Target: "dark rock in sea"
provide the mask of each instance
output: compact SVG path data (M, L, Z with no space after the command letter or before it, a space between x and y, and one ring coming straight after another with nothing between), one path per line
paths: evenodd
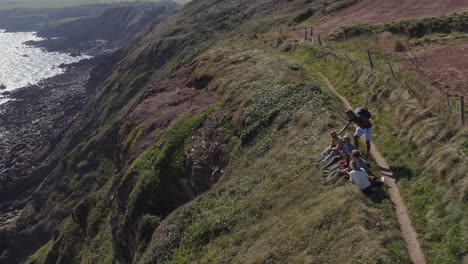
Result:
M2 90L6 89L6 85L2 84L0 84L0 90Z
M79 51L75 51L71 53L70 56L74 57L78 57L81 56L81 52Z

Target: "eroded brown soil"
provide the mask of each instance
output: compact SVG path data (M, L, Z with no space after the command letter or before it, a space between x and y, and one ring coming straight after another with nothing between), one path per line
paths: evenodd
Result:
M406 18L416 18L440 15L445 15L453 13L459 13L464 11L468 11L468 0L363 0L317 23L314 27L315 31L323 35L327 34L344 25L363 24L370 24L386 22Z
M405 65L406 65L420 74L431 84L440 89L447 92L451 95L463 95L468 98L468 42L462 42L458 43L454 43L441 46L436 46L418 51L415 52L415 57L405 61Z
M131 156L136 157L140 154L155 142L160 132L169 127L172 122L180 117L186 116L191 117L208 106L217 103L220 99L214 92L210 92L203 90L210 80L209 76L193 77L194 65L188 65L183 67L167 80L156 83L149 91L145 97L144 101L137 106L128 116L125 120L131 125L125 131L121 131L121 139L134 128L138 125L145 123L145 127L140 139L139 139Z

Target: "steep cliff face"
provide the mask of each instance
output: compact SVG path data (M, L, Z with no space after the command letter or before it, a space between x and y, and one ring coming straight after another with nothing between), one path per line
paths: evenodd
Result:
M2 258L8 263L26 260L30 263L229 263L300 263L307 262L326 263L387 262L409 262L388 200L374 202L364 197L354 188L343 184L325 185L307 157L319 152L327 140L325 132L338 125L340 108L306 68L270 47L281 44L283 38L267 31L279 24L291 21L309 7L320 7L320 1L260 0L197 0L191 2L164 20L133 38L128 45L109 56L92 72L87 87L89 95L81 113L58 143L56 149L63 157L47 174L46 180L32 195L17 222L0 231ZM16 246L19 241L30 247L23 255ZM267 33L262 41L255 33Z
M127 42L140 31L150 24L155 25L162 21L166 15L176 8L178 4L168 1L155 4L142 4L138 6L125 6L105 9L99 17L94 17L70 19L72 21L56 22L46 24L42 30L38 32L38 36L48 39L35 43L43 46L52 51L61 50L84 49L99 49L97 50L109 49L118 47Z
M2 9L0 12L0 28L10 31L23 31L21 32L38 31L43 30L45 25L58 25L72 21L87 18L97 18L105 11L112 8L127 7L153 7L159 5L154 3L134 2L110 3L79 5L65 7L58 7L61 5L44 5L34 8L34 5L28 5L24 2L16 4L29 6L29 8L8 8L5 3L0 2ZM174 5L174 2L164 1L163 5Z
M227 162L227 155L223 154L225 142L222 135L216 129L221 114L219 110L205 111L204 106L219 103L219 94L204 91L210 77L194 75L180 88L179 95L173 96L175 86L166 91L158 90L163 80L171 75L174 70L192 61L195 56L217 41L227 36L257 30L265 30L279 21L261 18L266 14L287 12L290 8L299 8L302 4L292 6L287 1L260 1L253 3L246 1L194 1L158 25L143 32L124 48L110 56L92 72L88 87L89 94L82 112L55 146L54 154L65 157L49 172L45 173L47 180L34 192L19 219L20 226L10 226L3 231L7 235L2 247L6 262L14 263L24 258L39 246L47 243L47 249L37 252L46 255L49 262L79 262L85 253L96 257L91 245L80 243L86 238L100 245L100 250L110 254L98 257L102 259L111 258L114 254L111 235L115 235L115 245L130 243L135 244L120 254L119 259L126 260L132 259L138 243L134 238L121 240L117 232L120 228L125 232L137 227L145 211L163 217L171 211L204 191L220 177L220 173ZM147 150L157 138L149 139L151 134L157 134L183 115L169 113L184 108L183 114L194 118L180 124L183 129L189 129L182 139L184 148L177 147L182 156L167 157L177 159L176 168L169 166L169 172L181 180L171 181L159 188L175 188L178 195L166 199L160 208L149 205L135 215L126 203L114 212L117 216L111 219L111 209L116 199L130 203L125 196L139 200L139 196L132 196L133 184L138 183L140 177L126 177L132 181L120 183L118 179L126 175L129 166L137 156L129 156L127 161L114 158L123 154L118 151L119 141L126 141L125 135L119 139L118 135L128 121L132 130L141 123L126 116L142 101L146 88L156 87L147 93L147 103L158 105L158 99L148 97L152 93L182 105L173 110L165 104L161 105L171 118L149 121L153 128L142 127L149 133L142 136L146 143L136 142L137 155ZM22 238L34 236L41 233L36 244L27 239L28 250L21 252L19 248L12 247ZM213 152L202 154L196 159L198 148L194 149L189 156L185 155L186 149L191 143ZM117 221L113 233L108 222L118 218L122 212L129 212L125 221ZM205 127L206 131L197 136L198 127ZM191 105L192 99L199 100L200 104ZM144 108L144 104L135 109L134 114ZM177 158L185 156L183 165ZM226 158L218 158L220 152ZM208 172L210 176L199 174ZM131 21L126 18L119 21Z
M195 90L193 72L195 66L191 65L182 68L167 80L159 82L150 88L144 99L126 118L119 134L120 147L121 151L117 152L118 162L122 170L116 177L114 193L117 201L111 220L115 246L118 258L131 263L136 252L149 238L147 230L142 229L149 217L164 217L176 208L189 201L205 191L219 179L219 175L227 164L226 142L219 130L223 112L213 107L204 110L209 106L219 103L219 97L216 93L207 91L200 87Z

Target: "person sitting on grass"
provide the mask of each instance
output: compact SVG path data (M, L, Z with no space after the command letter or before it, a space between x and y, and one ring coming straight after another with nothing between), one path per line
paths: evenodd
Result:
M340 161L346 159L346 163L348 163L349 156L353 150L355 150L354 144L353 146L351 143L351 139L349 135L347 135L342 138L343 145L341 150L340 151L340 152L344 152L348 154L344 159L343 155L337 156L336 156L322 169L326 169L330 167L338 162L342 162ZM334 170L335 169L339 168L339 164L336 168L335 166L334 169L332 169L325 172L327 173Z
M370 165L368 164L366 160L362 159L361 154L362 153L358 150L353 150L351 153L351 160L354 160L358 165L358 167L364 169L369 175L370 173L370 168L369 170Z
M371 180L370 180L368 175L366 171L363 169L359 168L358 164L353 160L350 163L351 171L347 173L350 177L350 181L354 182L364 194L372 194L373 189L377 188L385 184L385 178L381 176L381 181Z
M349 135L345 135L343 138L343 150L349 154L350 156L353 150L354 151L356 149L354 145L352 144L351 143L351 137Z
M324 174L330 174L330 176L333 176L341 174L347 174L346 171L348 167L349 169L350 156L347 152L343 151L341 153L341 159L338 160L338 165L330 169L331 170L324 171ZM327 168L328 164L327 166L324 168Z
M351 153L350 157L350 161L355 161L358 165L358 167L365 170L368 174L368 175L372 175L369 169L370 165L363 159L361 158L361 154L359 150L353 150ZM350 167L349 166L346 170L346 173L351 171Z
M321 161L316 163L317 166L321 165L332 157L339 154L339 152L342 148L343 144L342 141L335 131L334 131L330 133L331 138L331 142L328 148L327 148L319 154L321 155L320 156L328 155L326 157L321 160ZM315 159L319 157L317 157L312 158Z
M370 120L371 116L370 112L365 108L359 108L354 111L350 109L345 112L348 118L348 121L342 129L336 134L341 135L352 123L356 123L357 127L354 137L355 148L358 149L359 147L359 137L365 133L365 137L367 149L366 157L370 155L372 130L373 126Z

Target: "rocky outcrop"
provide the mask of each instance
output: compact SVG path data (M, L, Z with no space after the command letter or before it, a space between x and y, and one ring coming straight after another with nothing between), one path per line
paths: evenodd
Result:
M166 130L178 119L184 117L193 117L209 106L219 102L219 97L213 92L209 92L203 89L208 85L210 77L196 77L194 73L196 66L192 64L183 67L166 80L157 83L150 88L144 99L127 117L119 133L119 150L117 156L120 172L115 183L120 182L133 163L138 158L149 148L159 140L162 132ZM191 138L192 142L184 156L185 161L185 168L172 175L173 180L164 184L164 189L157 194L157 199L164 201L164 206L144 213L163 218L173 210L206 191L218 180L227 164L229 159L226 150L226 142L222 133L220 120L227 113L223 111L215 111L210 114ZM127 185L115 184L114 191L118 206L113 210L111 221L113 229L114 247L120 261L125 262L131 262L143 241L142 236L148 239L148 235L143 236L140 226L147 224L143 218L129 218L128 213L132 188ZM166 168L160 168L155 164L156 175L170 172L165 172Z
M34 252L40 244L47 241L49 229L46 225L41 225L41 235L35 231L25 231L27 226L36 224L29 220L23 223L18 222L16 231L1 228L6 224L14 222L34 191L44 180L47 175L57 164L63 153L57 152L56 145L63 135L80 113L83 106L86 101L86 83L89 77L89 73L95 62L89 60L89 64L70 69L65 73L45 80L36 85L20 89L11 93L12 101L0 106L0 161L0 233L9 237L0 250L4 256L2 263L18 263L25 252ZM35 197L39 200L46 201L48 197ZM18 247L10 248L15 243ZM0 236L0 245L3 240Z
M50 155L57 140L67 129L79 113L86 99L85 84L89 77L91 65L72 69L61 75L43 81L39 84L14 91L11 95L12 101L0 106L0 136L2 144L0 144L0 192L1 210L10 206L10 202L28 197L31 192L42 180L45 175L40 169L47 165L44 161L53 159Z
M188 180L190 189L195 195L199 195L210 189L212 185L216 183L224 173L224 168L228 165L229 157L227 151L227 143L221 129L221 118L226 114L225 111L218 111L209 115L201 128L200 128L192 139L192 143L187 153L187 166L189 170Z

